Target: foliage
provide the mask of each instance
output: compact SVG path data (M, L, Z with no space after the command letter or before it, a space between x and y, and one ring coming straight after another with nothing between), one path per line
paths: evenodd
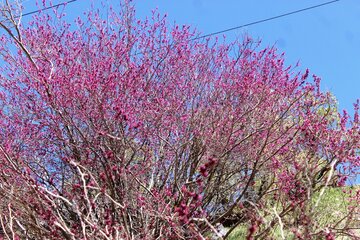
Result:
M0 53L4 62L0 68L0 221L4 237L11 239L203 239L208 232L218 233L215 226L221 224L231 228L224 237L228 237L237 226L246 226L246 239L265 239L276 230L282 238L290 230L299 239L322 238L333 239L335 235L354 235L353 229L360 191L348 193L347 199L354 202L351 211L344 212L339 218L344 218L344 225L333 221L323 223L318 216L325 188L341 185L359 172L359 101L355 106L354 118L336 112L336 105L331 94L320 92L320 79L316 76L308 80L309 70L300 75L284 65L284 56L272 48L257 50L257 44L249 38L229 44L209 39L195 39L196 33L186 26L168 29L165 19L156 13L148 20L136 20L131 4L124 3L120 12L110 11L109 20L101 19L99 11L91 11L71 25L59 11L37 14L29 24L22 24L15 14L15 5L3 5L0 25L6 32L1 37Z

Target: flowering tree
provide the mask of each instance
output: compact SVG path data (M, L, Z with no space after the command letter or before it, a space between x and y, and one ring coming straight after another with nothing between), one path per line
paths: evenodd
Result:
M74 23L68 23L58 11L36 15L29 24L21 24L17 7L7 2L2 8L0 25L5 32L1 37L0 53L4 62L0 66L0 227L4 239L203 239L214 236L226 239L235 228L246 228L247 239L268 239L278 234L283 238L292 235L300 239L324 238L329 239L343 235L356 237L357 215L360 193L355 191L346 194L347 207L334 221L320 222L321 204L326 189L344 185L348 178L356 176L359 166L359 101L356 105L353 119L336 111L336 103L331 95L320 91L320 79L315 76L308 80L309 71L299 75L290 67L284 66L284 58L273 47L258 51L256 43L250 39L228 44L209 39L194 39L196 32L185 26L168 29L164 18L154 12L152 18L143 21L135 19L133 7L126 2L119 13L112 11L108 21L101 19L99 10L88 12L85 19L78 18ZM220 225L228 226L224 236L216 228Z

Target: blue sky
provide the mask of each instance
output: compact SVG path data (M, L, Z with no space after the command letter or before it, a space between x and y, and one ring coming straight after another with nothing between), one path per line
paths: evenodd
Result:
M332 91L339 101L340 109L347 108L351 113L352 105L360 96L360 30L359 26L360 20L360 1L352 0L344 0L304 12L226 33L228 39L234 39L246 33L252 37L262 39L263 46L276 45L280 51L285 52L288 64L294 64L299 60L302 68L309 68L311 72L322 77L323 89ZM136 1L138 16L147 15L150 10L157 7L161 13L167 13L169 17L169 22L175 22L181 24L188 24L196 28L204 34L221 30L254 21L322 3L327 1L309 0L296 1L280 0L273 1L263 0L250 1L240 0L184 0L180 1L158 0L151 1Z
M311 72L321 77L323 90L329 90L335 95L339 103L339 110L346 109L352 114L352 105L360 96L360 40L360 0L341 0L332 4L307 11L225 33L229 41L247 34L256 39L262 39L263 46L271 46L275 44L279 51L286 53L286 60L288 64L295 65L299 60L301 65L299 70L309 68ZM170 25L176 23L181 25L185 24L193 27L203 34L214 32L285 13L327 2L327 0L305 0L299 1L277 0L273 1L263 0L250 1L246 0L184 0L180 1L170 0L135 0L137 15L142 18L151 14L151 10L157 8L160 13L167 14ZM75 16L89 9L92 1L99 6L101 1L79 0L68 5L66 11L68 15ZM35 9L34 1L25 0L25 13ZM117 4L119 0L107 0L107 2ZM54 4L66 1L64 0L56 0Z

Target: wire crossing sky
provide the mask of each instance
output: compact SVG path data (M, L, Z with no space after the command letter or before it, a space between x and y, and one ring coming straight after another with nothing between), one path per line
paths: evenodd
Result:
M308 7L285 13L275 16L255 21L243 24L243 25L236 26L231 28L225 29L207 34L191 39L191 40L195 40L204 38L224 33L236 30L242 28L262 23L288 16L310 10L321 7L341 1L339 0L332 0L334 1L329 1L324 3L315 5ZM54 8L78 1L79 0L71 0L69 1L57 4L37 10L29 12L22 14L22 16L28 16L34 14Z
M289 12L275 16L259 20L251 22L245 24L230 28L222 30L204 35L194 38L194 40L208 37L224 33L246 27L262 23L274 20L280 18L295 14L310 10L317 8L322 7L326 5L332 4L341 0L333 0L335 1L324 2L326 3L310 6L312 7L303 8L295 11Z
M47 7L37 10L29 12L22 14L22 16L27 16L32 15L38 13L42 11L44 11L55 8L61 6L68 5L66 4L72 3L77 1L79 0L69 0L71 1L64 2L57 4Z

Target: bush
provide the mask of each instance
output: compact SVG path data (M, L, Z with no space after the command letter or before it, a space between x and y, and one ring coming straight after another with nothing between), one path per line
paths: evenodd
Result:
M283 54L278 54L275 48L258 49L258 44L248 38L228 44L209 39L194 39L197 33L186 26L167 29L166 19L155 13L150 20L136 20L132 6L126 2L119 13L112 11L108 21L100 18L99 11L90 11L84 19L79 18L73 23L68 23L60 12L38 14L29 24L22 24L14 18L16 9L10 5L3 6L1 26L7 33L1 36L0 53L5 63L0 67L0 209L0 217L3 234L6 238L21 239L201 239L206 235L217 235L216 226L220 224L232 229L225 234L227 238L237 226L245 226L247 239L265 239L275 230L282 236L290 231L300 239L325 237L329 239L338 234L353 235L354 215L346 211L339 218L345 218L340 225L335 220L326 222L321 218L323 189L344 184L348 178L357 175L359 164L359 119L357 102L353 120L346 113L338 114L332 94L320 92L320 79L316 76L308 80L309 71L301 74L284 65ZM359 191L346 194L347 199L359 204Z

